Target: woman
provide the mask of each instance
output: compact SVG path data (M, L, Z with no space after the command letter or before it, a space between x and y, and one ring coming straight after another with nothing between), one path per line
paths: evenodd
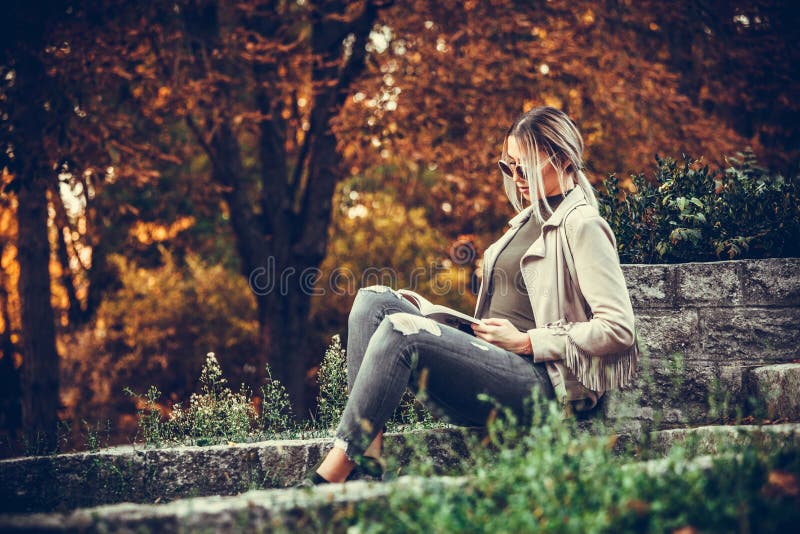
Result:
M592 410L605 390L625 386L634 376L638 350L635 341L633 312L617 254L615 238L607 223L598 215L596 198L583 170L583 139L573 122L560 110L542 106L521 115L507 132L499 165L504 178L505 192L518 213L510 222L510 229L484 252L484 271L475 312L482 324L473 326L474 336L421 316L417 309L388 286L360 288L349 316L347 351L349 397L331 451L303 482L307 485L347 480L358 463L358 471L378 474L383 425L395 410L407 386L416 391L422 375L430 410L459 426L484 426L492 407L476 397L483 392L519 414L534 388L546 397L558 399L568 413Z

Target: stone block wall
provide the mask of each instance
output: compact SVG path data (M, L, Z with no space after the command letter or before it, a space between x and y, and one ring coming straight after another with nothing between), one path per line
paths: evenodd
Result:
M800 257L665 265L622 265L634 308L641 349L645 356L640 364L640 375L634 391L611 393L606 400L606 417L640 420L657 419L661 427L720 421L735 416L737 409L751 410L749 379L752 370L765 365L800 360ZM709 399L718 407L716 411L709 407Z

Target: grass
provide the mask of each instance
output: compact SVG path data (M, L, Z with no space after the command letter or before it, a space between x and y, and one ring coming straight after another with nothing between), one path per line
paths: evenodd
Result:
M430 492L394 492L387 503L364 503L343 516L333 530L351 528L359 532L576 532L679 532L762 532L789 531L800 518L798 483L800 476L800 451L791 446L763 449L753 442L722 448L706 466L684 445L673 446L665 460L643 462L628 454L618 454L615 440L606 433L582 433L571 420L562 420L560 410L552 403L536 405L532 421L522 422L506 411L491 424L485 440L472 437L469 444L470 464L465 484L451 489L443 488ZM424 476L430 467L423 464L419 474Z
M319 391L316 409L310 420L298 423L292 416L289 398L283 385L273 377L268 365L266 370L267 381L260 389L260 402L256 402L249 391L243 385L237 393L230 389L214 353L208 353L199 379L200 391L192 394L185 406L181 403L174 404L168 412L160 402L162 393L153 385L143 394L138 394L126 387L125 392L137 399L137 434L133 441L143 443L147 448L180 445L209 445L232 442L244 443L272 439L295 439L330 436L342 413L347 399L346 357L339 336L335 335L325 354L317 376ZM391 432L440 426L424 406L411 393L407 392L386 428Z
M438 486L432 491L415 492L396 490L381 502L364 502L336 512L323 529L362 532L407 532L423 530L437 532L763 532L790 530L800 519L800 449L792 442L763 444L745 436L720 445L710 459L697 456L706 452L692 439L673 445L666 454L651 444L648 424L640 435L619 439L619 430L598 422L588 431L581 428L554 403L532 396L524 420L497 404L485 433L464 433L464 443L449 442L433 444L430 437L406 433L400 438L404 457L387 456L386 471L393 475L418 475L424 480L440 475L463 476L463 484ZM139 398L139 437L146 447L254 441L271 438L330 436L346 401L345 355L337 337L333 339L319 372L320 394L314 419L302 426L293 423L285 390L270 374L261 391L263 400L258 411L248 390L231 391L213 354L209 354L200 377L200 391L192 395L185 406L176 405L166 414L159 402L161 394L153 387ZM434 419L409 396L388 427L394 429L432 428ZM729 412L729 400L718 383L709 391L709 413L721 415ZM681 354L675 354L669 373L679 390L684 367ZM87 426L89 448L97 448L104 428ZM247 480L247 489L274 485L267 474ZM435 447L460 447L454 454L435 454ZM637 405L636 392L627 392L625 405ZM109 481L109 489L125 481ZM661 418L657 410L652 424Z

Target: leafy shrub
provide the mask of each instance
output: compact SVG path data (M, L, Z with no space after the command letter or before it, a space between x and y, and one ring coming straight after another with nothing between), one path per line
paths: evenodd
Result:
M290 400L284 386L277 379L273 378L269 364L266 368L267 377L266 384L261 387L262 398L261 405L261 413L259 419L259 429L262 433L271 434L276 434L291 430L293 425L291 406Z
M471 438L469 448L473 465L469 466L462 484L423 491L396 491L389 496L389 503L367 503L339 516L339 522L363 532L410 532L421 531L448 532L672 532L682 528L706 532L782 531L800 520L796 486L800 471L800 451L795 447L776 447L773 453L751 443L726 449L706 463L680 446L673 447L667 459L644 463L632 462L630 456L617 454L614 436L608 437L607 431L592 433L579 430L573 420L563 420L555 402L534 404L531 421L520 421L506 410L499 409L500 416L490 421L486 439Z
M190 442L203 445L228 441L245 441L302 435L317 434L321 431L329 433L338 423L347 400L347 383L345 351L342 347L339 336L335 335L326 351L317 377L320 387L315 421L301 425L292 420L289 397L283 385L272 376L270 368L266 366L266 383L261 387L260 414L253 406L258 402L252 398L249 391L243 384L238 394L230 390L215 354L208 353L200 375L200 393L193 392L186 407L180 401L173 404L171 410L163 407L160 401L162 394L158 387L150 386L145 395L138 395L126 386L125 391L134 398L137 406L137 437L147 445L160 446ZM388 426L390 430L399 430L398 424L414 427L431 426L433 417L408 392Z
M317 379L319 386L319 394L317 398L317 407L316 424L319 428L326 429L335 427L339 421L347 400L347 380L345 351L341 345L340 336L337 334L332 337L331 345L326 350L317 375Z
M250 435L256 414L244 385L239 393L234 393L226 386L227 380L223 377L221 368L213 352L208 354L200 376L201 393L192 393L187 409L183 409L180 403L174 405L169 420L175 436L194 438L200 441L208 441L214 438L235 441L243 441Z
M642 173L632 177L637 192L629 193L622 190L616 177L612 174L603 182L608 194L600 197L600 213L608 221L616 236L621 261L625 263L672 263L694 261L712 261L743 258L784 257L800 255L800 207L795 183L780 176L771 176L757 166L752 152L746 152L730 160L733 165L724 171L712 170L685 155L682 164L669 158L656 158L658 167L653 181L647 181Z
M138 412L138 433L146 445L157 446L190 442L202 445L226 441L244 441L253 434L257 415L247 390L243 386L239 393L235 393L229 389L218 362L214 353L208 353L200 378L201 393L192 393L188 405L184 408L181 403L174 404L167 417L164 417L159 401L161 394L157 387L151 385L144 397L138 396L126 387L126 391L140 401L141 407Z

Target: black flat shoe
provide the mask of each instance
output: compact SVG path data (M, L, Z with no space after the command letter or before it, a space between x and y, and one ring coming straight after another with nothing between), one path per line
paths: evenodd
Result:
M356 460L356 464L351 472L346 479L346 481L355 480L359 480L382 481L384 474L384 468L380 459L368 456L363 456Z
M375 457L364 456L356 460L356 464L344 482L356 480L383 481L384 469L380 460ZM324 484L329 484L330 482L319 474L317 471L322 462L321 460L311 469L307 473L293 488L297 489L312 488Z
M306 475L302 480L293 486L295 489L312 488L319 485L331 483L320 475L315 470L310 474Z
M331 483L317 472L325 458L323 457L307 472L300 481L292 487L296 489L309 488L323 484Z

